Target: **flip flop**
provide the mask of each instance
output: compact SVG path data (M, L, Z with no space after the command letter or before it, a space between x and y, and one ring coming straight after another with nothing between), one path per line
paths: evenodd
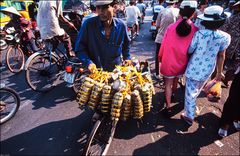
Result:
M187 117L182 113L181 115L181 119L183 119L188 125L192 126L193 122L193 120Z

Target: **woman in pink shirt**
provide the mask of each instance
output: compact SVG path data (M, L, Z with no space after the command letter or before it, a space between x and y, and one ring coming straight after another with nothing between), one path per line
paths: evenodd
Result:
M165 84L165 89L166 107L164 108L164 112L167 117L169 117L171 113L170 107L171 101L172 92L176 90L177 89L177 85L178 79L180 76L184 74L188 62L188 58L187 51L192 39L194 34L198 29L191 20L191 19L194 15L195 11L197 7L197 3L195 0L189 1L190 0L187 1L183 0L180 6L180 14L182 18L168 27L165 33L159 53L159 54L158 58L161 63L160 73L164 76Z

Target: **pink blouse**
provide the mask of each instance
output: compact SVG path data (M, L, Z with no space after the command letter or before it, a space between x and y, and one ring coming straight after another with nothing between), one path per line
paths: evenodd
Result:
M159 53L159 54L158 58L161 63L160 72L165 76L176 76L184 74L188 61L187 51L194 35L194 34L198 29L189 19L188 22L191 26L191 32L188 36L184 37L181 37L177 35L176 29L177 25L183 20L181 19L176 22L170 25L167 29L164 35L164 36Z

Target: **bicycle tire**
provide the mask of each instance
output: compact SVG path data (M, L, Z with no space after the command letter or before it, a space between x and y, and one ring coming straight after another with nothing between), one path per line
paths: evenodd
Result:
M13 73L19 73L24 67L25 59L24 54L22 50L19 46L11 46L8 50L6 54L6 63L9 70Z
M12 118L16 113L18 110L20 106L20 98L16 91L12 89L7 87L2 87L4 88L0 88L0 107L1 105L0 113L1 115L0 124L2 124L6 122ZM9 98L3 95L6 95L6 93L10 93L8 94L13 97L14 101L13 103L14 105L13 109L8 113L7 114L7 115L2 118L2 117L5 113L3 112L6 110L7 106L8 105L12 103L8 103ZM6 97L5 99L3 98ZM9 102L11 102L10 100Z
M47 92L54 88L56 85L56 81L59 77L60 68L58 62L57 58L53 55L49 56L49 54L44 53L40 53L38 54L29 61L31 62L27 64L25 70L26 68L26 72L25 76L28 84L34 91L41 92ZM37 79L32 79L32 78L36 78Z
M107 118L108 117L104 117L101 119L96 121L88 138L86 145L84 149L84 155L106 155L110 146L112 140L115 133L115 131L116 125L113 125L111 119ZM99 152L98 150L99 148Z

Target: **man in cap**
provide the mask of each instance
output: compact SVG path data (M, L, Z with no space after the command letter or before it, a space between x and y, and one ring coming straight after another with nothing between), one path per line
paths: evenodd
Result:
M39 8L37 16L37 21L41 36L42 39L50 39L55 38L53 39L57 41L57 43L63 42L68 56L75 56L75 54L72 49L72 46L70 38L68 34L60 27L59 23L59 19L68 24L70 28L77 30L74 25L65 18L64 17L62 13L62 0L50 1L41 0L39 3ZM57 45L54 44L55 48Z
M130 51L129 53L130 45L130 39L127 34L127 27L121 19L115 18L113 17L117 7L117 2L114 0L96 0L94 4L95 4L98 16L87 19L83 24L81 28L76 41L75 50L76 54L88 69L92 71L97 67L107 71L111 71L118 65L122 63L121 55L124 61L130 60Z
M162 41L165 32L168 26L173 23L176 22L177 19L179 14L179 9L174 7L174 4L178 1L176 0L167 0L165 1L167 5L166 9L161 10L158 15L156 22L156 27L158 32L155 40L156 44L156 49L155 66L155 71L156 71L155 75L154 75L156 79L159 79L159 66L158 55L159 51Z

